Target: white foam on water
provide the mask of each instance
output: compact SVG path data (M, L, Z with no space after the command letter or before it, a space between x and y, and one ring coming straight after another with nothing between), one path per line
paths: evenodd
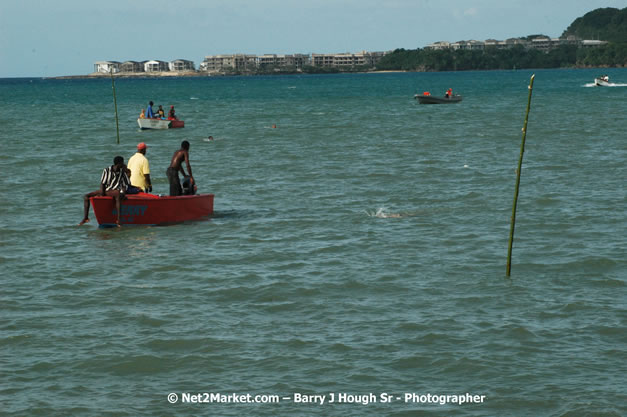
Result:
M366 214L371 217L384 218L399 218L403 217L403 215L399 213L387 213L385 212L385 208L381 207L376 211L368 212L370 211L365 210Z
M610 83L608 84L601 87L627 87L627 83ZM586 83L588 84L584 84L584 87L597 87L595 83Z

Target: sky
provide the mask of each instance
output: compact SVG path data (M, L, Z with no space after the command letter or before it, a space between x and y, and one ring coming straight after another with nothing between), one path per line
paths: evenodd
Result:
M48 77L68 75L84 75L92 72L96 61L158 60L169 61L176 59L193 60L197 68L206 55L241 53L250 54L336 53L420 48L437 41L503 39L539 34L557 37L577 18L592 10L603 7L626 8L627 0L103 0L0 0L0 78L17 77Z

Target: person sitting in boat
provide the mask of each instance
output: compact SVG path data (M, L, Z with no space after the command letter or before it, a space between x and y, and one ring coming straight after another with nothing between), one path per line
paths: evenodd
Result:
M140 114L139 117L140 119L144 119L145 117L145 109L142 109Z
M168 116L168 120L178 120L175 114L174 106L172 105L170 108Z
M164 119L165 119L165 113L163 107L162 109L162 105L159 105L159 108L157 114L159 118Z
M128 168L131 170L130 179L132 187L138 190L138 192L152 192L152 188L150 176L150 168L148 159L146 157L147 146L143 141L137 145L137 152L128 160Z
M453 96L452 89L453 88L450 88L446 91L445 96L447 98L449 98Z
M84 195L84 215L83 220L79 223L79 227L89 221L90 198L97 196L110 196L114 198L116 205L117 215L116 225L120 228L121 201L126 198L126 193L130 183L127 173L129 169L125 166L123 156L116 156L113 161L113 165L104 169L101 178L99 190L88 193Z
M150 101L146 111L145 117L148 118L155 118L152 107L154 103L151 101Z

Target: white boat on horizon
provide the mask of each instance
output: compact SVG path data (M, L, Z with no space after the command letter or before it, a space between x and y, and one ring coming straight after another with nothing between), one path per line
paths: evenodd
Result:
M610 86L609 77L608 75L605 75L595 78L594 82L596 86Z

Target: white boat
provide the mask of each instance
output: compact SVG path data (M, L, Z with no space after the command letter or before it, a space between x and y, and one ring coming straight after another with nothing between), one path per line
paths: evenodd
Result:
M180 128L184 128L184 121L180 120L173 120L154 118L138 118L137 121L140 129L159 129Z
M597 77L594 81L596 86L610 86L609 77L610 76L604 75L603 76Z

